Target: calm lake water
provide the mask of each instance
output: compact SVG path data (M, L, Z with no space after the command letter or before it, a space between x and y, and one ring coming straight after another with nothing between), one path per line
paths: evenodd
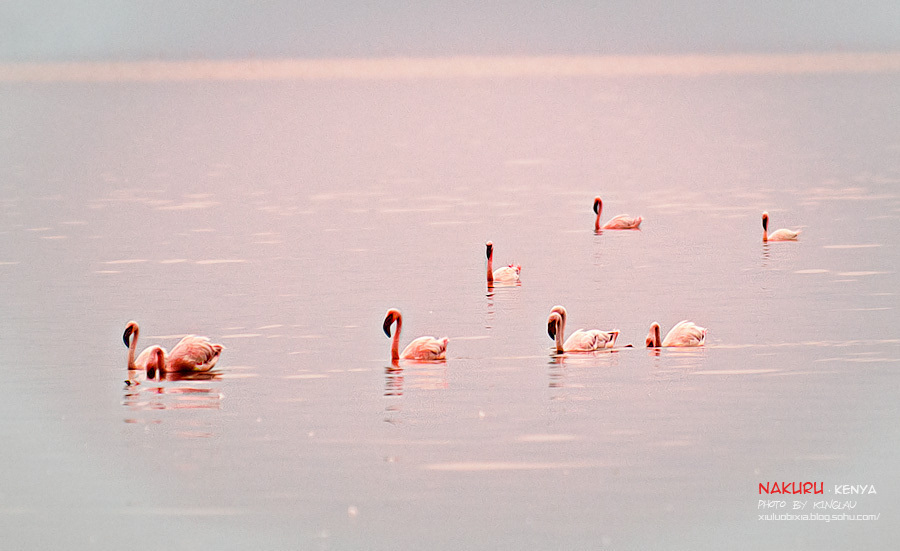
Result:
M0 374L0 532L10 549L808 549L889 548L900 537L898 267L900 256L900 73L678 77L464 78L191 82L0 83ZM205 334L226 346L215 379L127 385L122 331L131 318L142 324L140 344L170 347L185 333ZM553 356L545 318L556 303L569 309L569 328L619 328L621 349L592 355ZM450 337L446 363L393 365L381 321L392 306L405 314L401 346L421 334ZM706 348L650 353L642 344L653 320L667 329L685 317L710 329ZM760 509L760 482L823 482L825 495L786 496L786 508ZM487 290L484 273L484 241L494 242L495 265L522 264L522 286ZM623 213L644 216L642 231L593 233L593 196L604 197L604 219ZM774 227L802 228L799 242L762 244L761 211L768 210ZM879 515L876 520L759 520L772 513ZM874 485L877 494L835 495L835 485ZM812 510L822 500L855 503L849 510Z

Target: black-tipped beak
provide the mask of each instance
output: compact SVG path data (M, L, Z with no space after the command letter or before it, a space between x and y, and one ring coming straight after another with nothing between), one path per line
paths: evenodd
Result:
M126 347L130 347L130 338L133 332L133 328L130 326L128 326L125 331L123 335L123 340Z
M393 322L393 320L392 316L387 316L384 321L383 324L383 330L385 334L387 337L391 337L391 333L390 329Z
M146 372L148 380L152 380L156 378L157 374L157 373L156 369L152 367L148 367Z
M549 321L548 322L548 334L551 339L555 339L556 334L557 330L557 324L556 320L551 320Z
M763 217L762 220L762 226L767 232L768 218L769 217Z
M601 203L599 200L595 200L593 206L593 210L595 214L599 214L599 211Z
M492 255L492 251L493 247L492 244L488 243L486 246L486 258L490 259L490 258Z

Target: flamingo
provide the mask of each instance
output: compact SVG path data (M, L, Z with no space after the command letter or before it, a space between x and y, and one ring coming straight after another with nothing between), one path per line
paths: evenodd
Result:
M593 209L596 214L595 225L595 231L599 231L604 229L611 230L616 230L639 229L642 219L640 216L632 218L628 215L618 215L611 219L602 226L600 224L600 218L603 206L601 198L598 196L594 198Z
M769 217L768 212L762 212L762 224L764 229L763 242L774 241L796 241L801 231L796 231L785 229L779 229L775 231L770 235L768 233L768 223Z
M706 328L700 327L686 319L677 324L670 330L662 341L660 339L660 326L657 322L653 322L646 340L646 347L695 347L704 345L707 332Z
M173 348L166 360L165 372L206 372L212 369L216 364L224 347L219 344L213 344L207 337L192 335L187 335Z
M493 245L491 241L486 241L487 270L487 284L492 286L495 282L503 284L515 284L520 282L519 275L521 271L521 266L513 264L493 270Z
M563 306L557 305L552 308L548 320L548 335L555 340L556 353L571 352L588 352L608 348L613 348L619 334L618 330L607 331L593 330L579 330L574 333L563 343L567 312Z
M383 323L383 332L391 338L391 325L396 321L396 329L393 334L391 352L392 362L400 359L421 360L444 360L446 356L446 350L449 338L436 339L430 336L419 337L411 342L404 350L402 354L398 354L399 338L402 326L402 316L398 309L389 309Z

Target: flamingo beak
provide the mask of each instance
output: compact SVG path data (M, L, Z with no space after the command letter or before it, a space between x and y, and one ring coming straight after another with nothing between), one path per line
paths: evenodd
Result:
M557 328L558 323L556 319L552 319L548 321L548 334L551 339L555 339L556 334L558 329Z
M148 367L147 370L147 376L148 380L152 380L156 378L157 373L156 369L152 367Z
M599 213L601 202L599 199L595 199L593 206L593 210L595 214L599 214Z
M133 327L129 325L126 329L123 335L123 340L126 347L130 347L130 338L133 332Z
M762 218L762 225L765 231L766 230L767 232L768 219L768 215L766 214L764 214Z
M493 247L491 243L489 242L486 247L486 256L489 260L492 255L492 249Z
M390 329L393 322L393 317L389 315L385 319L383 323L383 330L387 337L391 337L391 331Z

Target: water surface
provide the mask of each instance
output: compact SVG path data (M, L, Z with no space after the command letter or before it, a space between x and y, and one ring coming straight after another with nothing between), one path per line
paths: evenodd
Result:
M885 548L896 539L897 491L897 279L900 164L900 81L887 74L679 75L249 81L3 83L0 184L0 367L2 374L0 530L24 547L121 548L523 549ZM132 318L142 324L141 345L172 346L183 333L203 333L226 346L215 378L126 384L124 326ZM758 521L758 485L770 480L876 485L877 495L854 496L857 514L881 514L878 521ZM546 315L555 303L568 307L570 328L618 328L631 349L555 358L546 331ZM392 365L381 322L391 306L404 312L403 344L420 334L451 338L446 363ZM667 329L686 317L710 329L704 349L648 351L641 346L652 321ZM496 264L522 264L522 286L487 290L484 277L484 241L493 240ZM608 217L624 212L645 217L641 231L594 234L591 202L600 194ZM761 211L769 210L774 227L802 228L800 242L762 244Z

